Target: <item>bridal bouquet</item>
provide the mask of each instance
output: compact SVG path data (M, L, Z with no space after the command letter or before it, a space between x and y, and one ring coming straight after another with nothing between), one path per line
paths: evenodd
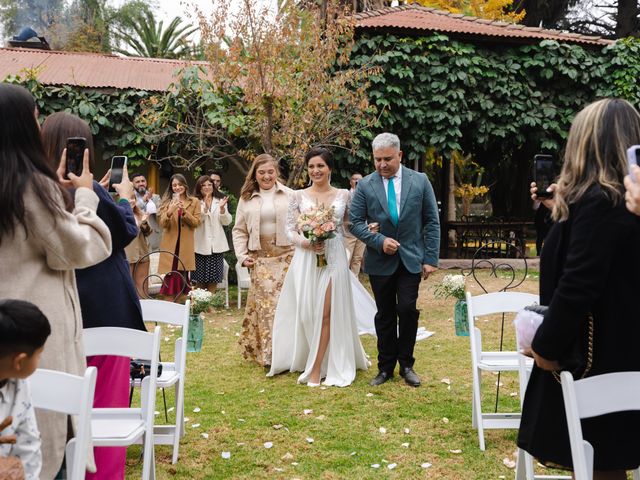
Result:
M308 212L300 214L297 223L298 228L306 238L312 242L320 242L335 237L336 225L334 219L334 207L327 208L322 204L314 207ZM317 267L323 267L327 265L326 257L324 253L317 253L316 260Z

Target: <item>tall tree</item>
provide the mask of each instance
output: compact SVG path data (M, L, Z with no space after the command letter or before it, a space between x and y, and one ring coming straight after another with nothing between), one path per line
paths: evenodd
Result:
M117 36L125 48L115 48L114 51L127 55L155 58L184 58L191 55L193 48L192 43L188 38L198 29L192 25L184 23L180 17L175 17L164 30L162 21L157 22L151 10L145 10L125 19L117 30Z
M60 19L64 9L64 0L0 0L0 24L5 34L5 37L10 37L18 34L21 29L25 27L30 27L36 31L40 36L47 36L50 34L49 30L54 23Z

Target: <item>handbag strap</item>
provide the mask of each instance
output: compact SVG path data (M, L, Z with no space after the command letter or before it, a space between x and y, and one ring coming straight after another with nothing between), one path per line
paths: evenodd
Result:
M587 329L588 337L586 361L585 367L582 373L578 379L585 378L590 371L592 366L593 360L593 350L594 328L594 323L592 313L588 313L588 324ZM560 372L556 371L552 371L552 373L557 382L561 384L561 379Z

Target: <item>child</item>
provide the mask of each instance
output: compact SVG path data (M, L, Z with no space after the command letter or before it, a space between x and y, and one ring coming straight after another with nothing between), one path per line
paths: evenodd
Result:
M17 457L21 460L26 480L39 480L42 463L40 435L36 423L35 415L27 384L24 379L31 375L36 369L47 338L51 332L50 323L36 305L20 300L0 300L0 425L0 438L15 436L15 443L0 443L0 474L7 459L2 457Z

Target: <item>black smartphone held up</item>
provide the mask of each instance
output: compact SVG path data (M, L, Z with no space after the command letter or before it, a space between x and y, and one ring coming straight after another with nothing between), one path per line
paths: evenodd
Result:
M555 180L553 156L549 155L538 154L534 156L534 170L533 175L537 188L536 195L541 198L549 198L553 196L553 193L546 191Z
M124 168L127 162L127 156L112 156L110 171L111 171L109 182L109 192L115 192L115 189L113 188L113 184L117 184L121 182L123 178Z
M66 146L67 151L66 156L66 166L64 178L68 180L68 173L72 173L78 176L82 174L84 151L86 148L86 138L82 137L69 137Z
M631 175L631 166L636 165L640 166L638 163L638 158L640 154L640 145L634 145L627 149L628 172L632 181L635 183L636 182L635 175Z

